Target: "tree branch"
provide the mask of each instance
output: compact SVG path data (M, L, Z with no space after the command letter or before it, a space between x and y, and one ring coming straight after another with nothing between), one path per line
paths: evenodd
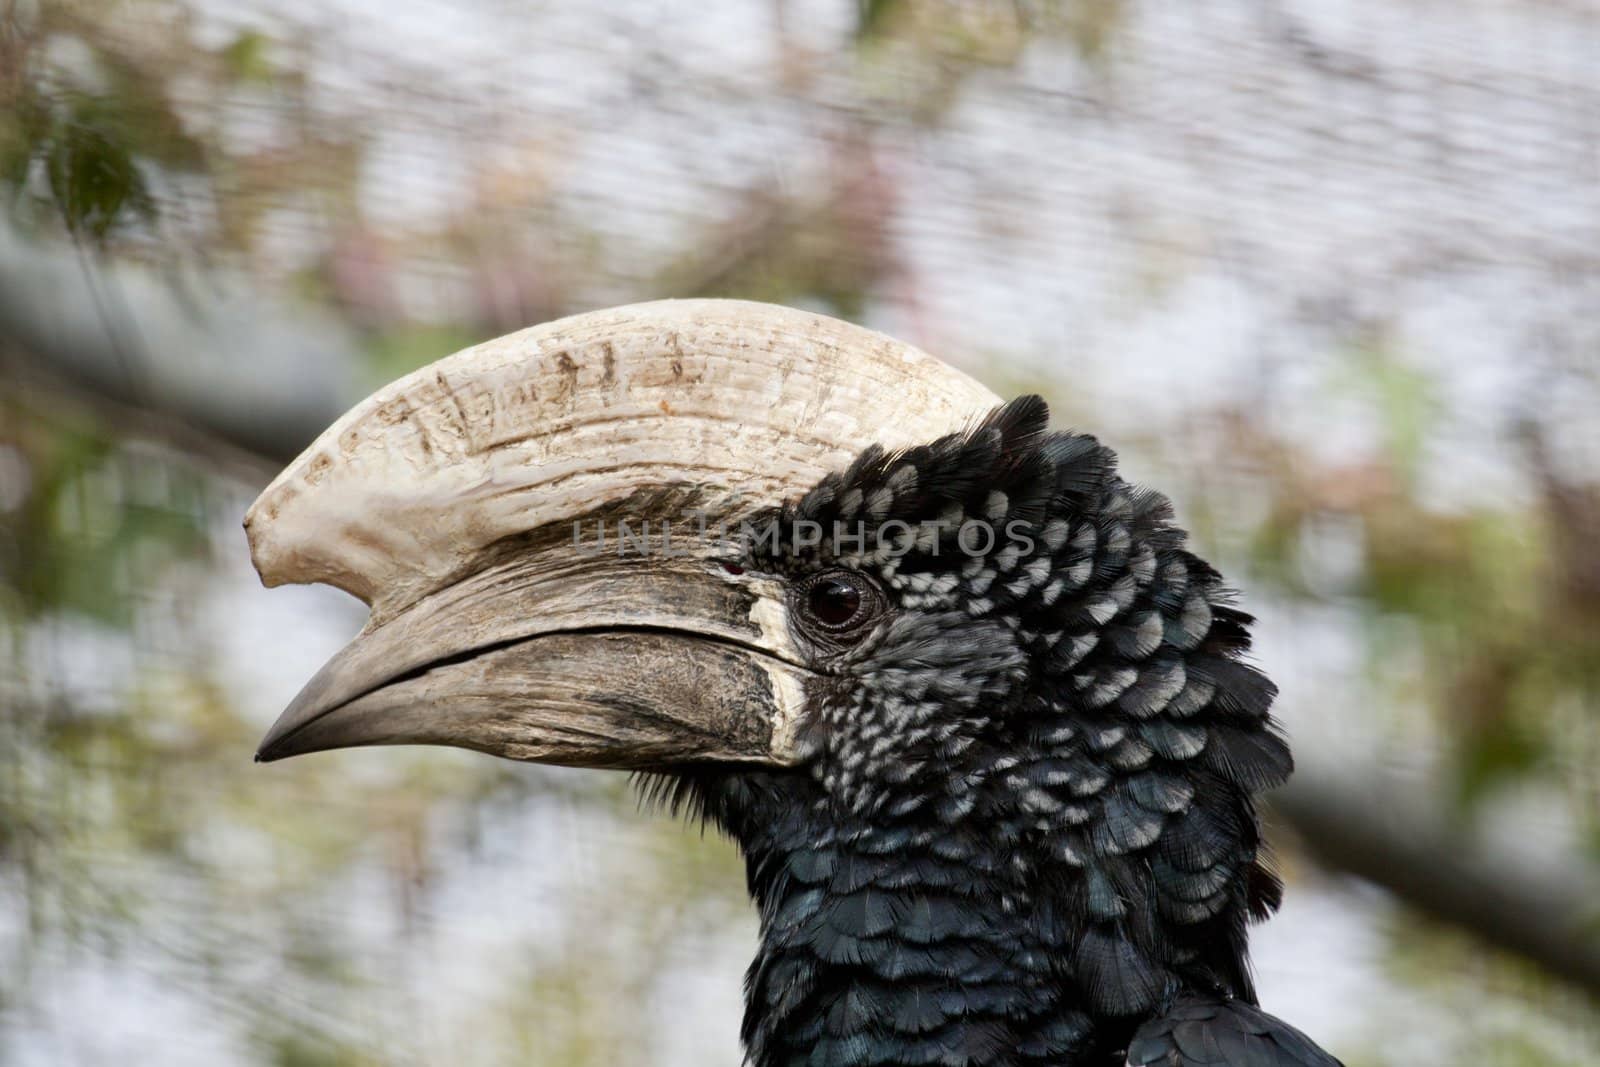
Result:
M330 317L262 299L243 278L223 272L174 271L164 274L134 266L105 267L80 249L27 244L0 221L0 373L12 379L46 376L126 409L146 411L283 465L346 409L359 390L355 377L359 362L353 335Z
M1290 783L1270 796L1271 809L1291 827L1308 853L1326 869L1359 877L1380 885L1417 910L1468 931L1502 949L1533 961L1553 974L1600 995L1600 890L1591 867L1579 861L1538 864L1490 844L1446 818L1435 798L1414 786L1368 774L1339 771L1303 758Z

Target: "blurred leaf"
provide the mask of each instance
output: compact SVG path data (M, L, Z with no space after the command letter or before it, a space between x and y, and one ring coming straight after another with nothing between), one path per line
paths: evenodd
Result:
M128 146L94 125L71 121L58 128L47 156L47 172L52 196L69 230L101 241L117 226L126 223L131 215L149 219L154 209L143 177Z
M1126 19L1126 0L1074 0L1069 5L1065 17L1067 32L1080 54L1087 60L1100 59Z
M364 1067L376 1061L324 1035L296 1031L279 1033L257 1039L267 1049L267 1062L279 1067Z
M244 30L228 45L222 50L221 56L226 67L236 79L246 82L266 82L271 80L273 72L267 56L270 38L256 30Z
M855 36L858 42L868 40L880 34L893 13L902 6L902 0L858 0L858 18Z
M1538 766L1547 753L1545 735L1516 713L1520 710L1506 689L1488 689L1475 699L1478 714L1469 720L1458 745L1457 768L1458 799L1466 805L1483 798L1496 785L1522 776Z
M1354 360L1351 387L1371 400L1384 431L1389 458L1395 469L1409 480L1414 478L1422 460L1424 447L1441 411L1434 384L1429 374L1408 365L1378 344L1369 344L1358 351Z
M421 324L403 326L375 337L368 345L368 372L374 384L386 383L447 354L470 346L484 339L462 327Z
M208 545L203 528L203 487L193 472L155 470L152 461L124 458L114 438L86 426L54 418L25 422L26 434L18 439L29 470L28 490L20 507L5 518L7 548L27 565L0 574L0 585L10 585L27 615L69 611L115 626L127 625L135 604L130 595L138 584L177 558L198 553ZM20 407L12 412L21 420L29 417Z
M40 153L46 141L49 128L49 115L33 92L24 91L0 119L0 181L15 193L20 191L27 180L33 161Z

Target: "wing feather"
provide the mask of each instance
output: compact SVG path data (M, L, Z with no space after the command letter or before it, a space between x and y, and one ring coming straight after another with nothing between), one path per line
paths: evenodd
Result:
M1301 1032L1242 1000L1188 996L1180 998L1164 1014L1141 1025L1129 1045L1126 1067L1343 1067L1337 1059L1321 1049Z

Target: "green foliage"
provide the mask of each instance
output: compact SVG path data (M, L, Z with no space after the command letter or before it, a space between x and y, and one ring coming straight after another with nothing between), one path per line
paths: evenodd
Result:
M1600 656L1600 621L1591 608L1571 605L1561 575L1551 566L1553 533L1548 514L1435 515L1405 499L1395 499L1368 515L1366 579L1362 591L1373 612L1411 619L1425 656L1429 699L1451 736L1461 800L1480 803L1493 786L1538 772L1558 771L1571 732L1583 733L1582 717L1592 721L1600 701L1593 665Z
M103 247L114 238L148 233L162 215L163 201L156 191L177 178L190 178L189 197L208 187L227 219L235 196L250 193L234 167L254 160L229 160L224 146L192 131L177 107L170 80L180 75L210 83L210 92L222 98L239 88L303 90L297 77L278 77L271 60L269 38L247 29L213 54L189 49L182 34L158 39L157 52L135 49L115 32L94 0L32 7L12 4L0 12L0 187L16 221L31 228L60 228L76 238ZM148 14L181 29L187 21L187 11L178 0L141 0ZM75 46L70 63L57 59L53 47L67 40Z
M367 345L367 375L374 387L391 381L446 354L468 347L482 339L470 331L458 326L398 323L395 327L372 338Z
M933 49L949 62L973 57L983 62L1009 62L1015 59L1015 47L1035 35L1061 34L1088 60L1101 56L1125 19L1124 0L1046 0L1037 3L1014 0L958 0L859 0L855 38L858 46L869 46L903 35Z
M0 120L0 183L12 199L20 194L34 161L41 154L41 146L48 144L48 130L50 119L48 112L31 92L22 92L9 102L8 114Z
M289 1031L257 1037L257 1044L263 1047L265 1061L278 1067L364 1067L380 1062L331 1039L301 1032Z
M234 78L242 82L271 82L274 70L268 60L269 39L258 31L246 29L240 32L221 52L223 63Z
M0 85L0 179L14 208L32 206L39 193L33 176L42 177L43 197L62 227L72 235L101 245L117 230L153 221L157 210L145 169L157 165L177 170L194 170L202 154L167 101L162 80L152 77L86 32L75 9L47 7L30 23L14 4L5 15L0 41L0 58L13 65L13 74ZM51 40L68 34L87 51L87 69L47 67L45 57Z
M1442 412L1434 383L1429 376L1376 345L1370 345L1355 352L1346 365L1344 380L1335 382L1336 387L1370 399L1385 434L1388 458L1394 469L1412 483L1422 460L1425 445L1435 430Z
M62 611L78 613L110 625L127 626L136 603L132 592L177 559L203 553L209 544L203 529L207 484L202 476L178 467L164 469L126 453L115 437L85 421L52 415L42 419L14 402L8 405L8 424L21 430L9 442L27 469L26 494L0 525L0 550L13 564L0 571L0 587L28 618Z
M128 147L103 128L76 115L54 131L42 149L51 193L68 230L101 241L117 226L136 218L148 219L154 211L146 184ZM80 110L92 113L92 106Z
M1558 785L1572 797L1574 815L1600 839L1600 817L1591 800L1586 765L1573 751L1572 738L1593 736L1600 712L1600 598L1586 591L1582 561L1600 534L1600 486L1564 484L1539 462L1536 448L1523 457L1533 498L1450 507L1424 500L1424 475L1447 412L1431 377L1375 344L1355 351L1329 382L1336 395L1363 403L1381 428L1381 454L1331 471L1296 452L1293 443L1260 436L1247 416L1241 446L1255 469L1253 483L1265 497L1264 517L1245 532L1256 582L1270 582L1294 600L1323 600L1332 595L1359 615L1373 682L1398 721L1419 705L1431 714L1462 815L1475 814L1503 786L1535 780ZM1329 528L1355 540L1354 566L1343 588L1332 589L1314 580L1328 546L1318 532ZM1395 671L1397 650L1415 651L1422 667L1408 660Z
M1458 1019L1460 1025L1438 1039L1450 1043L1434 1062L1484 1063L1516 1067L1600 1062L1600 1033L1592 1025L1593 1003L1584 995L1523 961L1497 956L1487 958L1481 945L1457 930L1432 923L1406 910L1391 917L1388 963L1396 975L1421 996L1422 1013L1403 1009L1396 1025L1408 1024L1423 1032L1441 1030L1433 1013ZM1375 1063L1393 1062L1380 1051L1370 1058Z
M871 39L882 32L894 11L902 6L902 0L859 0L856 36L858 41Z

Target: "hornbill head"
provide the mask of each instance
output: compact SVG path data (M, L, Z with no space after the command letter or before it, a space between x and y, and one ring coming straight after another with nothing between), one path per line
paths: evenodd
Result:
M332 426L264 491L244 520L255 564L265 583L322 582L344 589L371 605L366 629L309 682L261 742L259 761L351 746L416 743L462 746L516 759L580 766L657 770L702 762L783 765L800 763L814 695L837 673L840 639L877 619L889 587L859 571L826 578L814 547L779 529L782 507L870 449L903 449L962 430L998 404L982 386L916 350L846 323L783 308L735 301L666 301L574 316L480 345L422 369L373 395Z
M1034 396L1007 403L936 359L869 331L800 311L732 301L667 301L575 316L451 355L381 390L337 422L266 490L245 519L255 562L266 583L325 582L370 604L367 627L308 683L260 744L261 761L352 745L451 744L520 760L641 771L738 839L762 914L763 944L747 985L746 1037L754 1063L1087 1063L1126 1047L1165 1064L1170 1035L1192 1024L1283 1048L1291 1031L1252 1015L1244 923L1276 906L1279 885L1262 858L1252 797L1289 774L1289 752L1268 717L1273 685L1244 662L1250 618L1234 608L1217 572L1188 551L1165 498L1120 480L1112 453L1087 435L1046 431L1046 405ZM1130 1045L1140 1018L1172 1025Z

